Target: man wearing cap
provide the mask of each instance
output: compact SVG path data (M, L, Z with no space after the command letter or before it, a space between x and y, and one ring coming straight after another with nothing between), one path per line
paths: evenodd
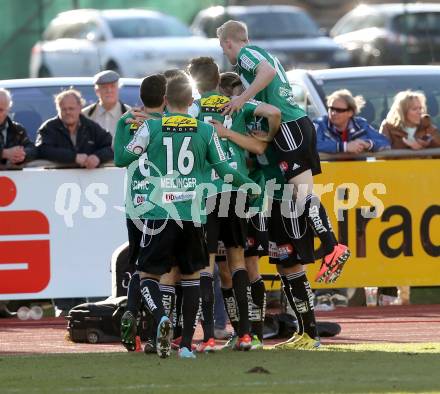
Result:
M119 86L118 82L120 77L119 74L111 70L107 70L97 73L94 78L95 92L98 98L98 101L86 107L82 110L82 114L91 119L97 123L114 137L117 123L119 119L130 107L119 100Z

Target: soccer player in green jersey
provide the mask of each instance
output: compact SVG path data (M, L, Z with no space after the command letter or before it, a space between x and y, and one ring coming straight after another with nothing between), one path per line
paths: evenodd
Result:
M132 275L129 282L127 294L127 302L126 311L121 320L121 341L128 351L136 351L136 345L135 339L136 335L136 319L140 306L140 281L139 274L136 270ZM166 84L166 80L164 76L160 74L156 74L144 78L140 87L140 96L144 106L143 111L145 115L149 115L153 117L161 117L165 106L164 99ZM115 135L114 146L114 158L115 164L119 167L127 167L132 161L132 157L126 158L125 151L125 147L133 137L137 127L136 123L126 124L126 119L131 117L130 113L126 113L118 122ZM130 217L127 213L126 224L127 224L129 247L129 264L134 267L138 257L142 235L143 221L137 217ZM141 204L145 201L146 183L143 176L138 169L136 170L131 180L130 186L125 199L131 199L136 206Z
M312 228L308 226L304 216L293 215L284 218L281 214L281 204L287 204L290 211L292 202L289 196L287 201L283 201L284 188L278 190L274 189L269 193L272 200L269 204L270 214L268 218L269 248L269 262L276 265L282 281L284 293L298 320L298 333L285 343L277 345L282 348L313 348L319 346L319 341L316 328L311 289L303 272L303 264L314 263L314 236ZM218 135L235 141L246 149L256 154L259 165L263 172L268 184L272 182L278 185L283 185L284 177L278 165L276 154L271 145L252 136L243 136L233 131L217 127ZM231 90L235 88L235 94L241 94L244 88L238 75L233 76L230 72L229 77L222 80L222 88ZM253 129L265 129L264 120L257 118Z
M279 131L275 133L269 131L264 140L270 142L276 152L278 164L284 175L286 182L292 185L295 199L295 209L299 212L305 212L309 224L320 238L325 256L320 270L316 278L318 282L332 282L337 279L350 253L346 246L338 243L330 225L326 212L319 199L313 192L313 176L321 172L319 156L316 147L316 134L313 124L307 116L304 110L295 103L286 74L278 59L261 48L251 45L248 40L247 28L245 24L237 21L230 20L218 28L217 33L222 48L229 61L237 67L245 89L243 93L226 104L224 108L224 114L233 113L243 106L246 101L252 98L266 102L276 106L282 111L282 121Z
M247 290L249 283L244 254L247 238L247 224L245 212L240 215L237 211L238 199L245 199L234 190L228 192L223 189L223 182L213 170L210 179L217 187L216 194L208 196L207 205L214 208L207 217L207 229L208 249L210 256L210 266L202 270L201 279L202 307L203 317L204 338L197 348L200 352L213 351L215 346L213 312L214 302L213 279L214 264L219 241L222 241L226 249L227 259L232 278L232 286L240 316L238 324L233 328L237 330L238 338L235 349L242 350L249 350L252 346L252 339L250 333ZM245 103L241 109L230 117L221 115L221 106L228 102L229 98L220 94L218 90L218 85L220 76L218 67L212 58L206 57L191 59L188 69L202 97L197 102L200 109L197 119L220 122L241 133L246 134L246 124L256 116L262 116L268 119L269 126L275 130L279 127L280 113L278 109L265 103L252 101ZM246 152L238 145L228 140L222 141L229 158L229 164L242 173L248 175L248 170L246 164ZM229 204L223 213L221 208L225 201ZM224 290L224 294L228 292L231 288ZM223 268L223 272L229 271Z
M174 263L179 266L182 276L183 303L182 307L183 321L182 339L178 355L183 358L194 358L191 345L198 308L200 293L199 285L200 270L208 264L203 224L206 220L201 204L203 200L203 190L199 187L206 178L206 161L214 166L220 177L230 177L234 186L238 187L244 184L254 188L255 194L259 194L259 187L248 178L230 167L213 126L192 118L187 114L188 108L192 101L192 89L187 77L179 76L168 82L166 92L166 102L168 113L160 119L154 119L145 121L125 148L127 154L139 157L145 153L148 158L147 194L148 208L142 215L145 220L141 249L137 265L141 279L141 291L144 303L158 323L157 338L157 351L160 357L169 357L171 346L172 325L165 313L158 282L161 275L169 271Z

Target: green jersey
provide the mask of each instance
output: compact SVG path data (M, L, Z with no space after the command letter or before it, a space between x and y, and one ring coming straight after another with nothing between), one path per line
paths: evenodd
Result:
M208 123L210 119L214 119L222 123L225 127L246 135L246 124L250 122L254 117L255 108L260 104L253 100L246 103L240 111L230 116L224 116L221 114L223 110L221 107L230 101L229 97L224 96L217 92L213 91L204 93L198 101L196 102L199 108L197 119ZM220 143L227 156L229 165L244 175L248 175L248 169L246 163L246 157L245 150L231 141L225 138L221 138ZM222 191L223 180L218 175L214 168L211 167L209 181L215 185L217 194Z
M278 108L281 112L281 121L286 122L293 121L306 116L306 112L296 103L293 97L292 90L285 72L278 59L259 47L251 45L248 45L240 49L237 59L238 72L242 81L246 88L254 81L257 71L258 65L263 61L267 61L276 71L275 76L268 86L267 86L256 95L255 99L272 105Z
M269 188L274 187L272 191L266 190L270 196L277 200L281 200L283 195L285 180L283 173L282 173L278 163L277 154L272 144L269 144L264 153L260 155L256 155L256 162L255 167L261 169L266 182L266 187ZM261 117L256 117L253 123L248 125L249 129L267 131L268 129L268 125L266 119ZM255 181L256 178L249 176ZM270 186L272 184L275 186Z
M133 138L139 127L135 124L125 124L127 118L133 117L129 112L121 117L117 124L114 140L114 161L116 166L121 167L127 167L134 161L138 160L137 156L128 153L125 148L127 145ZM145 203L148 183L145 178L140 166L138 166L133 173L127 185L127 190L125 196L126 215L130 216L128 212L127 207L131 206L138 207ZM150 116L161 119L162 113L151 113ZM139 216L131 216L132 218L136 218Z
M145 158L145 164L141 169L147 182L146 202L140 212L130 205L129 209L134 211L134 216L149 219L167 219L189 221L200 223L206 223L206 216L204 211L205 193L212 185L203 183L206 179L207 163L212 164L221 177L232 174L232 185L239 186L245 183L254 185L252 181L227 165L227 157L223 149L213 126L197 120L186 114L169 113L161 119L154 119L145 121L125 148L126 153L137 158ZM130 166L128 173L129 178L135 173L137 165Z

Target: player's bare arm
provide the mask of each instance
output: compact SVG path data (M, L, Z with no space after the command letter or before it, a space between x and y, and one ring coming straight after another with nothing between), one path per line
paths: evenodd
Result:
M216 129L217 133L220 138L226 138L230 140L242 148L252 153L257 154L263 154L266 149L268 144L260 139L261 138L256 138L251 135L245 135L226 128L222 123L215 120L211 120L210 123L212 123Z
M279 109L272 105L266 103L262 103L257 106L255 111L255 115L257 116L266 118L268 122L268 133L263 135L257 134L252 134L252 136L264 142L271 142L279 130L281 121L281 113Z

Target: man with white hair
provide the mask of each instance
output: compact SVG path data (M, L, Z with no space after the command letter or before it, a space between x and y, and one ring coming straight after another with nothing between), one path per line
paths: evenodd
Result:
M12 106L12 101L10 92L6 89L0 88L0 164L19 164L36 158L37 151L34 145L30 140L24 127L20 124L13 121L9 116L9 112Z
M113 160L113 151L111 147L112 139L111 135L95 122L87 118L81 114L81 108L84 102L80 92L74 89L69 89L58 94L55 99L58 116L50 119L43 123L38 131L36 144L40 151L40 158L60 163L73 164L75 163L81 167L92 169L98 167L101 163Z
M121 116L131 108L128 105L119 100L119 74L111 70L104 70L94 76L94 81L95 91L98 101L86 107L82 110L82 114L91 119L97 123L114 137L117 123Z

